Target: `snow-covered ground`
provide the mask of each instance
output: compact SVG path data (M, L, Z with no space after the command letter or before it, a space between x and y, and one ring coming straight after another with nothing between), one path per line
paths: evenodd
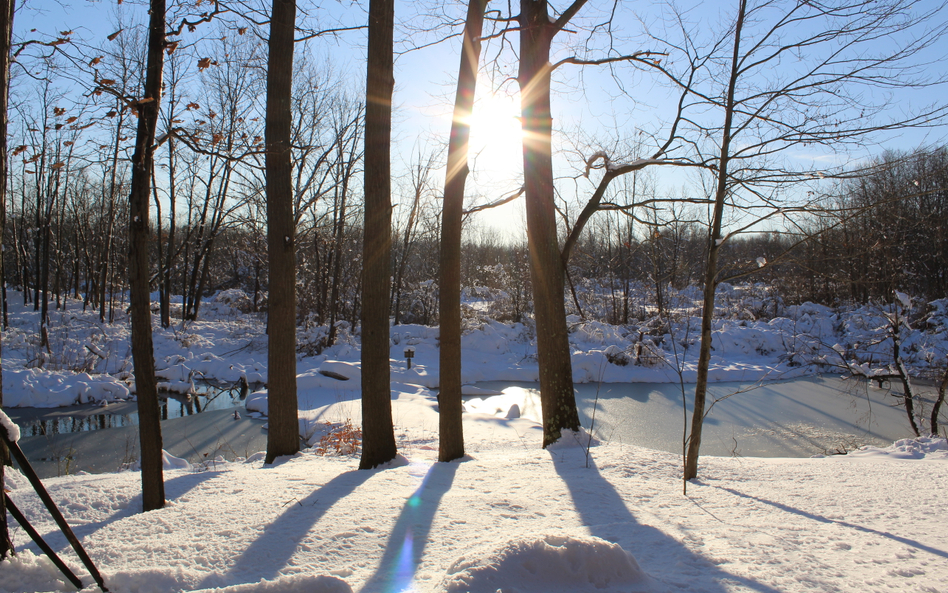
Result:
M46 485L113 591L337 592L440 591L460 592L803 591L948 591L948 514L943 485L948 483L948 446L944 439L903 440L887 448L866 447L848 455L809 459L702 458L698 477L683 495L678 455L612 442L597 444L583 434L543 451L534 403L519 392L468 402L464 426L468 457L456 463L436 464L437 442L437 329L418 326L392 327L393 412L400 458L388 468L357 472L357 457L334 452L348 450L345 427L360 424L358 342L342 327L340 344L298 360L301 430L311 449L267 467L259 454L235 462L211 461L196 466L168 457L166 508L142 514L138 471L46 479ZM50 353L38 348L36 314L17 305L14 294L10 330L3 333L3 391L5 405L66 405L81 401L116 401L132 394L126 324L101 325L70 302L66 312L53 313ZM803 305L767 321L740 315L717 320L712 375L717 380L782 379L837 367L878 369L884 315L868 310L842 314L814 305ZM182 392L196 375L230 381L265 379L266 343L260 319L234 311L223 299L206 305L204 320L155 332L155 349L163 381ZM578 382L672 382L694 378L694 319L683 316L662 333L572 319L574 376ZM530 327L481 320L464 335L464 380L535 380L537 371ZM18 556L0 564L0 591L54 591L71 589L19 528L13 532ZM919 373L935 367L946 351L945 304L939 300L905 339L908 361ZM22 476L12 472L6 483L13 501L90 586L91 581ZM248 411L266 413L266 391L248 396ZM318 340L320 329L301 330L300 343ZM415 348L412 369L406 370L401 351ZM350 377L343 382L319 371Z
M584 437L546 451L539 449L539 431L526 422L470 413L464 423L469 456L458 463L436 463L435 416L430 398L402 392L394 403L401 457L387 468L358 472L354 456L320 456L309 450L266 467L258 454L245 461L165 471L167 506L142 514L139 472L70 476L46 480L47 487L114 592L164 593L173 591L270 592L580 592L889 591L948 592L948 514L943 485L948 483L948 445L942 440L900 441L891 447L817 459L702 458L700 478L682 495L678 456L625 445L591 446L587 460ZM0 564L0 592L69 590L50 562L16 529L17 557ZM11 497L90 587L95 588L23 478L13 474Z

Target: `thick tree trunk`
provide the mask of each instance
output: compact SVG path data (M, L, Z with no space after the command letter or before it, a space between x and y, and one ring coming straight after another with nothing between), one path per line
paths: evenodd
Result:
M9 59L12 40L12 27L14 12L14 0L0 0L0 243L4 235L6 218L8 175L7 162L8 153L7 130L8 94L9 84ZM14 551L8 528L5 498L0 492L0 561ZM3 255L0 251L0 286L2 286L2 302L3 328L7 327L7 309L5 283L5 271L2 266ZM10 454L5 443L0 440L0 489L4 483L4 467L10 464ZM0 409L3 403L2 382L2 351L0 351Z
M731 71L725 108L725 119L717 173L717 185L709 238L707 262L705 270L701 333L701 337L691 430L688 438L683 477L684 482L697 477L698 461L705 410L711 347L712 343L712 324L717 282L717 268L721 239L721 230L725 201L728 191L728 179L729 151L734 108L734 96L738 70L741 34L744 18L746 2L741 1L734 36L734 46Z
M543 425L543 447L547 446L560 439L562 429L578 430L580 426L574 393L565 309L564 274L557 236L553 184L549 61L551 40L557 30L549 18L546 1L521 0L520 29L520 64L519 77L522 111L524 176L528 239L533 288Z
M488 0L470 0L468 8L462 46L454 111L448 150L448 161L444 194L441 236L439 303L440 327L439 432L439 461L450 461L464 456L461 396L461 316L460 305L461 283L461 246L463 203L466 180L469 172L468 163L470 128L470 118L473 108L484 16Z
M266 146L266 177L270 287L268 313L268 363L269 425L266 463L272 463L276 457L299 452L299 436L296 373L296 319L295 228L293 210L291 155L291 104L294 31L296 7L295 0L273 0L270 30L267 85Z
M391 132L391 104L394 85L393 58L394 0L371 0L369 8L366 101L364 184L365 203L364 214L362 301L362 372L363 448L359 469L370 469L395 458L396 450L392 420L390 381L389 293L391 268L391 187L390 164Z
M162 443L159 408L153 349L149 289L149 204L151 176L153 165L155 133L159 113L165 41L165 0L151 0L146 74L143 98L137 106L139 113L135 151L133 157L129 217L129 279L131 295L131 314L132 346L139 418L143 504L144 511L162 508L165 502L162 461Z

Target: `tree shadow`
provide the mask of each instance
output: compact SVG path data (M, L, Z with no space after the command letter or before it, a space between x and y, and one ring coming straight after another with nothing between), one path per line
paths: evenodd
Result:
M236 574L244 573L250 581L271 580L278 576L298 548L299 543L319 520L333 505L347 497L374 475L377 471L353 470L338 475L301 500L292 500L286 507L285 511L262 531L261 535L248 546L239 557L235 558L225 574L208 576L197 588L219 587L230 583L248 581L234 578Z
M420 562L434 518L442 497L451 489L460 461L442 463L436 463L430 466L423 464L413 465L409 471L421 478L421 484L406 502L392 531L381 559L375 573L369 578L361 589L362 593L371 593L379 591L402 591L415 590L411 588L415 571Z
M651 577L673 587L712 593L723 593L731 589L727 583L736 584L761 593L778 593L777 589L749 578L724 571L707 559L689 549L657 528L639 523L610 482L602 477L592 457L589 458L589 468L585 467L584 451L579 448L550 450L554 469L566 485L583 524L592 535L619 545L635 556L644 571L648 572L650 563L676 567L674 573L650 574Z
M740 497L766 504L789 513L795 514L817 522L842 526L861 532L878 536L909 546L914 547L940 557L948 559L948 551L937 549L914 540L853 523L832 519L780 503L764 499L723 486L713 486L713 487Z

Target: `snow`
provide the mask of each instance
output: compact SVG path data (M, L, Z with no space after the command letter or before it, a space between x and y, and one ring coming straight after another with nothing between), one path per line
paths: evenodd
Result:
M164 453L166 507L142 514L140 472L71 475L44 480L48 490L103 575L111 592L381 592L516 591L523 593L666 592L947 591L948 513L942 485L948 483L948 441L933 437L899 440L887 447L865 446L847 454L812 458L701 457L698 476L682 494L681 455L572 433L544 451L536 393L526 389L491 390L466 384L464 428L466 458L438 464L437 328L402 325L392 328L392 404L399 458L382 469L359 471L357 454L316 454L322 439L361 425L360 366L357 338L343 330L341 343L297 360L301 435L309 448L267 466L261 453L198 464ZM846 312L813 304L785 307L760 294L724 285L720 296L730 312L715 318L711 378L717 381L803 376L845 364L875 364L885 352L885 310L862 309ZM3 334L3 393L7 406L118 400L134 396L109 386L128 386L127 327L124 323L98 325L76 308L55 314L49 332L62 350L35 367L35 317L11 298L11 328ZM694 380L695 318L684 315L670 327L622 327L570 318L575 380L588 382L632 382ZM186 381L195 374L224 381L265 381L266 344L261 320L233 309L239 294L202 306L203 319L166 330L155 326L156 357L165 381ZM472 323L464 337L463 380L536 380L535 340L530 324ZM11 531L18 556L0 562L0 592L70 591L68 584L19 527ZM906 362L917 372L933 368L948 344L945 320L948 302L935 300L903 340ZM92 590L97 590L25 479L16 470L6 469L5 485L13 502ZM246 398L248 412L267 414L267 391L257 390ZM417 351L410 370L401 355L408 345ZM101 356L83 357L94 337Z
M19 441L20 435L20 428L0 409L0 428L6 431L7 439L12 442L16 442Z
M436 443L414 398L394 400L402 458L385 469L358 471L355 456L317 456L310 450L265 467L259 456L205 470L169 469L165 473L168 504L162 509L141 514L140 477L137 471L47 479L45 483L113 591L163 592L178 591L275 592L292 591L518 591L522 592L741 591L939 591L948 578L948 533L934 528L948 520L939 485L948 480L944 441L901 442L887 449L819 459L703 458L700 479L690 483L687 497L681 494L679 457L638 447L592 446L588 466L582 444L541 451L538 431L525 433L523 442L505 419L465 417L469 456L460 462L435 463ZM0 565L0 592L69 590L20 529L13 532L18 556ZM15 502L89 586L95 588L27 485L11 490ZM899 453L914 448L914 460Z

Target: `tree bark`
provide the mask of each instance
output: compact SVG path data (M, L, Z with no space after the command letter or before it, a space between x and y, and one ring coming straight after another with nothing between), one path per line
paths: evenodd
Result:
M390 380L389 292L391 268L391 187L390 164L391 132L391 104L394 85L393 56L394 0L371 0L369 8L366 101L364 189L365 198L364 217L362 302L362 374L363 448L359 469L370 469L395 458L396 448L392 418Z
M135 151L133 157L129 217L129 278L131 297L131 337L139 419L143 500L143 511L163 508L165 501L163 480L161 428L153 348L149 288L149 266L148 249L150 237L149 218L149 202L154 154L155 133L159 112L165 43L165 0L151 0L146 74L143 98L137 105L139 115Z
M687 444L683 478L685 482L696 477L705 409L712 338L712 326L717 280L717 271L718 258L721 245L721 230L725 201L728 191L728 168L730 152L731 132L733 119L735 87L737 83L741 34L744 18L746 2L742 0L735 27L733 55L725 109L725 119L717 175L717 184L709 238L707 261L705 271L700 348L691 429Z
M473 108L485 10L489 0L469 0L460 60L457 88L448 151L441 234L439 304L440 316L439 441L439 461L450 461L464 456L461 396L461 246L463 203L466 180L469 172L468 163L470 128L470 118Z
M563 429L578 430L580 426L574 393L565 309L564 274L557 237L553 184L550 91L550 49L552 38L559 29L557 23L550 23L546 1L521 0L520 27L520 61L519 78L522 112L524 177L528 240L533 288L543 425L543 447L549 446L560 438ZM579 7L575 4L571 8L574 14Z
M946 368L939 386L936 399L932 407L930 423L931 433L934 436L938 436L938 421L940 410L946 398L946 391L948 391L948 366Z
M266 178L270 283L268 315L268 365L269 425L266 463L272 463L276 457L295 454L299 449L298 407L296 377L296 275L295 228L293 210L291 155L291 96L296 4L294 0L273 0L269 44L267 87L266 142Z
M5 235L8 177L7 160L8 156L7 123L10 53L15 0L0 0L0 245ZM5 495L0 492L0 561L15 551L8 527ZM3 264L5 254L0 251L0 288L2 288L2 325L5 330L8 326L5 280L5 271ZM0 440L0 490L4 484L4 467L11 464L9 451L4 441ZM2 379L2 348L0 348L0 410L3 404Z

